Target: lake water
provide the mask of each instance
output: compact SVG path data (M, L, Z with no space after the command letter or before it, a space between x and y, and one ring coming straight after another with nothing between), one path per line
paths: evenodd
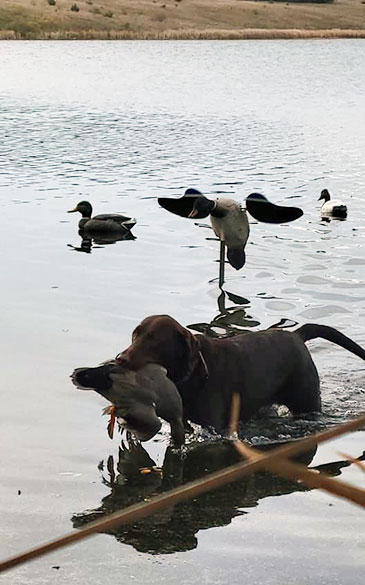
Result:
M108 439L101 410L106 403L95 394L76 392L68 376L76 366L94 365L127 347L134 326L148 314L167 313L188 326L225 335L244 328L260 329L284 319L333 325L365 347L365 261L364 250L365 136L363 132L365 51L363 40L197 42L0 42L0 124L1 294L1 415L2 439L1 558L72 530L72 526L170 487L168 480L156 475L139 476L139 466L170 466L167 430L135 452L118 451L120 438ZM56 583L200 583L358 585L363 563L363 522L356 506L262 474L246 481L112 535L101 535L0 576L0 581L10 585ZM237 272L227 265L223 299L217 286L219 245L208 227L169 214L157 206L157 196L181 196L187 187L196 187L209 196L232 196L242 201L255 190L278 203L301 206L305 215L293 224L272 226L252 222L245 267ZM353 418L363 409L364 366L360 359L325 341L310 343L321 377L324 412L315 428ZM89 253L82 253L76 217L66 213L81 199L91 200L96 213L119 211L136 217L135 240L93 245ZM364 476L355 465L344 466L342 452L360 457L365 435L359 431L322 447L306 461L313 466L332 464L327 470L353 484L364 485ZM224 445L198 433L178 471L184 480L201 475L229 460ZM311 423L274 415L247 426L246 433L255 443L287 439L311 430ZM323 187L348 203L348 220L321 223L318 198Z

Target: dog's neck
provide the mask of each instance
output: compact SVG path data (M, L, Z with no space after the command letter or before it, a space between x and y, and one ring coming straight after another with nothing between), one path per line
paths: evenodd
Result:
M184 376L176 381L175 383L179 385L186 383L194 373L198 367L202 366L204 373L204 382L209 376L209 370L205 359L202 352L201 347L200 347L196 355L196 359L194 361L192 366Z

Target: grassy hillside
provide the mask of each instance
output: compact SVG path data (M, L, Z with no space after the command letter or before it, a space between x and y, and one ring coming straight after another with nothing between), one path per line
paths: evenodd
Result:
M365 36L365 0L339 0L329 4L319 3L258 2L241 0L0 0L0 38L224 38L313 36L310 31L317 31L316 36Z

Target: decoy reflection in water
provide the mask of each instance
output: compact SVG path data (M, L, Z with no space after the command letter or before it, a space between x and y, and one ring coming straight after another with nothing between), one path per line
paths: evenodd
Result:
M217 299L218 303L218 314L208 323L204 322L191 324L187 326L187 328L212 337L230 337L247 333L254 327L260 326L260 321L256 320L247 312L250 305L250 300L230 292L221 290L221 292ZM282 318L280 321L270 326L270 329L274 328L287 329L298 325L298 322L287 318ZM226 301L227 299L233 303L230 307L226 307Z
M225 247L227 247L227 258L232 267L238 270L245 265L245 248L249 235L249 224L246 211L240 202L227 198L220 198L213 200L206 197L198 190L189 187L182 198L177 199L165 198L158 198L158 202L163 208L179 216L196 219L210 217L213 230L221 242L219 286L224 283L224 267ZM300 217L303 213L300 208L278 206L269 202L262 194L252 193L246 198L246 209L257 221L269 223L282 223L292 221Z
M229 337L245 333L245 328L249 329L260 325L260 321L254 319L247 311L250 304L250 300L235 294L222 290L217 299L218 305L218 314L208 323L195 323L187 326L190 329L214 337ZM234 304L226 308L226 298Z
M229 525L233 518L247 514L248 510L242 511L242 508L256 507L263 498L310 491L303 483L293 482L260 471L243 479L187 501L172 506L144 520L128 525L122 525L109 531L119 542L131 545L138 551L155 554L164 554L195 549L198 545L197 533L202 529ZM102 471L102 481L110 490L110 494L104 497L99 508L75 514L71 519L74 527L79 528L88 522L101 519L102 514L106 515L162 493L190 481L203 477L208 473L216 471L239 461L239 457L231 443L227 441L193 444L188 447L184 456L169 447L166 452L162 468L156 467L155 462L140 444L120 448L115 471L113 458L109 457L107 468L108 477ZM332 476L340 475L343 468L351 464L347 461L340 460L311 468ZM305 465L310 465L317 449L315 449L295 459ZM264 450L274 447L279 443L274 443L261 446Z
M120 214L102 214L92 217L92 205L87 201L80 201L76 207L68 212L69 213L79 212L82 216L78 224L80 229L81 230L89 232L102 233L115 233L124 234L130 230L136 223L136 219Z
M250 302L248 299L227 291L222 290L217 300L218 304L218 313L209 323L203 322L188 325L187 328L212 337L230 337L243 334L249 332L251 328L259 326L260 322L251 316L248 312ZM287 318L283 318L279 321L268 328L278 328L282 329L291 328L299 324L297 322ZM226 307L226 303L227 299L233 303L230 307Z
M347 207L341 200L337 199L332 200L329 192L327 189L323 189L320 196L318 201L324 200L321 209L321 213L322 219L328 220L332 218L339 219L346 219L347 215Z

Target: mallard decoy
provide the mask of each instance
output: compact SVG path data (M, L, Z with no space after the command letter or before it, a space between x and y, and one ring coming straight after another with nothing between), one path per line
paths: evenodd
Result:
M330 192L326 189L322 189L319 200L317 201L324 200L321 209L321 215L327 217L332 217L345 219L347 216L347 207L341 200L335 199L337 200L331 200Z
M219 198L215 200L211 200L204 196L198 190L191 188L186 190L184 196L178 199L161 198L157 199L161 206L171 212L184 217L199 219L210 216L213 229L223 245L227 245L227 257L230 264L238 270L245 264L245 247L249 234L249 225L246 211L240 202L226 198ZM262 194L252 193L247 197L246 202L247 211L258 221L270 223L282 223L295 220L303 214L300 208L278 206L269 202ZM223 252L221 247L221 262L224 258Z
M136 223L136 219L120 214L102 214L92 217L92 205L87 201L80 201L74 209L68 211L68 213L78 212L81 213L82 217L79 222L79 229L94 232L120 232L124 233L130 230Z
M245 247L250 231L249 224L246 212L240 203L232 199L224 198L219 198L214 201L207 198L201 195L195 198L192 211L188 215L189 218L205 217L210 216L212 227L216 235L227 247L227 258L232 267L237 270L243 267L245 263Z

